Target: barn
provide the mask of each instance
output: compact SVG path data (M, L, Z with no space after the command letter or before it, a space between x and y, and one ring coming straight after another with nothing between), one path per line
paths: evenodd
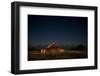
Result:
M41 49L41 53L44 54L54 54L63 53L64 51L64 49L57 46L57 45L54 41L53 43L49 45L45 48Z

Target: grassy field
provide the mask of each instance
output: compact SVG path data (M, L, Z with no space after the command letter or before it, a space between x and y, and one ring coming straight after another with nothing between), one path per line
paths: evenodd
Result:
M87 52L85 51L81 51L71 50L67 50L63 53L50 54L48 53L43 54L39 52L31 51L30 51L28 55L28 59L29 61L34 60L47 60L60 59L74 59L83 58L87 58Z

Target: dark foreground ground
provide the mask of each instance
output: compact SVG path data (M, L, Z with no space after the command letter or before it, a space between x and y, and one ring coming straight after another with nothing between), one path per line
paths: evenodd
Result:
M63 53L51 54L42 54L39 52L32 52L32 51L28 53L28 59L29 61L38 60L48 60L61 59L74 59L85 58L89 57L87 56L87 52L85 51L78 51L74 50L76 51L72 50L74 51L70 50Z

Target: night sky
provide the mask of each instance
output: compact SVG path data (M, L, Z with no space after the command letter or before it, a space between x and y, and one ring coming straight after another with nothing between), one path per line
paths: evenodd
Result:
M60 45L80 45L78 44L86 45L87 43L87 17L78 17L62 16L51 16L35 15L28 15L28 44L32 46L37 45L47 45L53 42L55 42Z

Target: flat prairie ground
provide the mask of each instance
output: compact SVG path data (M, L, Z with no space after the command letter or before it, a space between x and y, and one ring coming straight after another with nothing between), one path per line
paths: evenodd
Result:
M78 51L74 50L66 50L66 51L62 53L58 53L54 54L46 53L44 54L40 52L30 51L28 54L28 59L29 61L36 60L47 60L60 59L74 59L85 58L89 57L87 55L87 51L80 51L76 50Z

